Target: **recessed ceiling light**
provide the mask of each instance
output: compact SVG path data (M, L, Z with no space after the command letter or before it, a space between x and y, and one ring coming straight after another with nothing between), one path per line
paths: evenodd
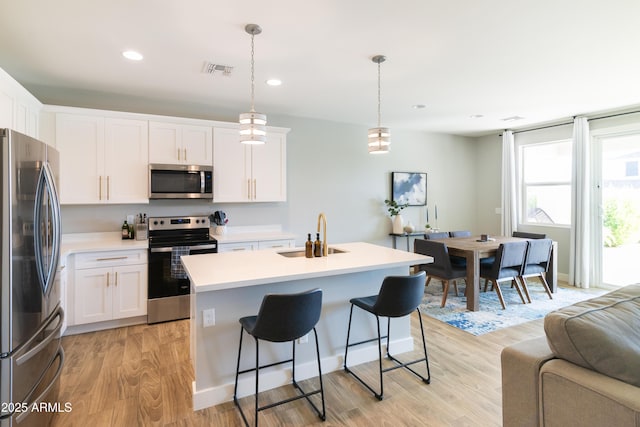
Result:
M282 84L282 80L273 78L271 79L266 80L266 84L270 86L279 86Z
M422 104L416 104L411 106L413 107L411 108L416 109L422 109L426 108L426 105Z
M143 59L143 55L141 53L132 50L122 51L122 55L126 58L130 60L137 61L139 61Z
M522 120L525 118L517 115L515 116L514 116L503 118L501 120L506 122L510 122L515 121Z

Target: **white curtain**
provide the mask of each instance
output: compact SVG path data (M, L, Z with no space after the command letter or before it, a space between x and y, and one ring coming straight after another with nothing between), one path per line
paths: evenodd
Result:
M589 172L590 161L589 156L589 125L586 117L575 117L574 122L573 140L572 191L571 201L572 205L572 223L570 237L569 284L583 288L588 288L590 281L590 250L589 243L590 229Z
M501 235L506 236L511 236L512 232L516 230L517 226L516 180L515 169L515 148L513 131L505 130L502 135L502 188L501 192L502 212Z

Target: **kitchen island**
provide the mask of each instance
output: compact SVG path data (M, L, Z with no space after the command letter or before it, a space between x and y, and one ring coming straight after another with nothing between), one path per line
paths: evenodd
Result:
M329 245L338 252L319 258L307 258L290 254L301 250L268 250L183 256L182 262L191 282L191 316L190 349L195 377L193 385L193 409L197 410L232 400L240 327L238 318L257 314L264 295L270 293L294 293L316 288L323 289L323 309L317 328L323 373L341 369L351 298L377 294L384 277L391 275L408 275L410 265L430 263L432 258L417 254L360 242ZM315 348L312 337L309 343L296 344L296 379L316 377ZM392 340L390 344L393 354L413 350L409 317L392 321ZM358 309L354 314L352 335L354 342L375 337L375 317ZM289 383L291 375L290 363L261 371L261 390L273 388ZM290 357L291 345L286 343L261 343L261 365ZM350 352L350 365L377 359L377 344L371 343ZM255 353L254 340L245 338L241 369L253 366ZM239 384L238 396L253 394L254 381L248 375ZM205 312L207 322L212 326L205 326Z

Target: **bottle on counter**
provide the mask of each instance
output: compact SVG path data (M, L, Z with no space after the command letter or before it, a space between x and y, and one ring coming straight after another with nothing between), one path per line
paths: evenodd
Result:
M129 239L129 227L127 221L128 220L125 220L122 226L121 234L123 240Z
M322 243L320 240L319 233L317 233L316 241L314 243L314 256L317 257L322 257Z
M311 258L314 256L313 247L313 243L311 239L311 233L308 233L308 239L306 243L305 244L305 257L307 258Z
M130 224L128 224L128 239L134 239L135 234L134 229L134 224L132 223Z

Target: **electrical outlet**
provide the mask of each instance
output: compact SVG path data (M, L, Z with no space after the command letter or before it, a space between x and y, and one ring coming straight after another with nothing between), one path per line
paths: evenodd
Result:
M215 324L215 309L212 308L210 309L203 310L203 327L207 327L214 326Z
M308 334L307 334L303 336L297 339L298 343L299 344L304 344L308 343Z

